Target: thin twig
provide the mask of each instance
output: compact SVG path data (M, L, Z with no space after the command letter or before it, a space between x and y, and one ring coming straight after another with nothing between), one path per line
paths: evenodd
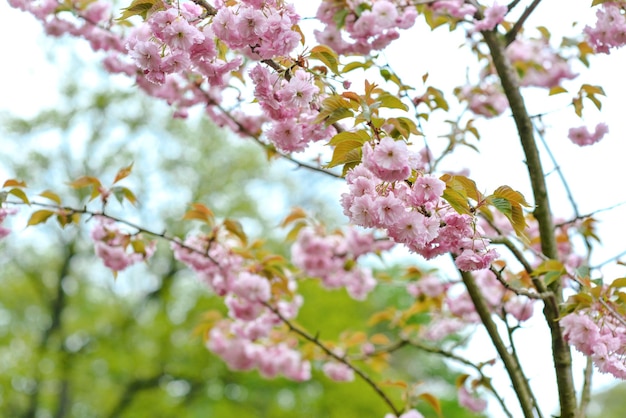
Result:
M586 365L584 373L584 381L580 399L579 410L580 418L584 418L586 415L586 411L587 407L590 402L591 398L591 391L593 371L594 367L592 359L589 355L587 357Z
M219 104L212 100L207 93L201 90L204 93L207 100L207 104L215 107L218 109L236 125L240 131L254 140L255 142L266 150L276 154L302 168L304 168L325 174L337 178L343 178L341 175L314 165L307 164L297 160L290 156L282 153L262 141L258 136L251 132L244 126L233 116Z
M504 412L509 418L513 418L512 414L508 409L502 397L498 393L491 383L491 380L482 372L482 365L477 365L467 359L457 355L449 351L439 348L412 341L407 342L412 346L416 348L430 353L439 355L463 364L474 369L480 374L482 383L493 395L496 398Z
M541 160L534 135L534 128L524 101L519 83L519 77L506 54L506 46L501 38L494 32L486 31L482 33L491 54L492 61L499 77L510 107L524 153L534 198L535 208L533 214L538 223L542 254L551 259L558 259L558 251L548 193ZM577 414L576 392L572 372L572 361L570 347L563 337L563 331L557 321L560 313L558 304L563 301L562 284L558 279L549 285L550 289L554 292L554 300L547 300L544 309L544 315L551 332L552 354L556 376L561 414L565 418L575 418ZM532 5L536 6L540 1L536 0Z
M478 286L471 273L463 271L460 271L461 276L464 283L476 310L499 356L502 361L509 376L525 418L534 418L533 410L537 407L534 403L528 380L525 376L518 358L513 356L508 350L499 333L496 325L491 316L491 312Z
M532 4L528 6L518 20L505 36L506 42L505 46L510 45L515 39L518 33L522 28L526 20L527 20L534 10L539 4L542 0L534 0Z
M599 269L609 263L616 261L623 256L625 256L626 255L626 251L624 251L620 253L598 264L589 268L594 269Z
M586 214L581 214L576 216L570 220L555 224L555 227L560 227L575 223L577 221L589 218L591 218L599 213L609 211L625 205L626 205L626 200L621 202L617 203L608 207L602 208Z
M31 201L30 205L52 209L69 215L76 214L89 215L93 217L103 217L130 227L137 230L140 233L160 238L173 243L178 246L192 252L205 256L217 266L220 266L219 262L209 255L208 250L200 250L185 244L179 238L168 235L164 232L155 232L147 229L136 224L118 217L110 215L104 212L90 210L85 207L81 209L65 206ZM5 201L6 204L19 205L27 205L26 203L14 201Z
M192 0L192 1L206 10L206 16L214 16L217 14L218 10L207 2L206 0Z
M391 400L382 390L367 374L347 360L345 356L338 355L320 341L317 336L312 336L307 332L295 325L283 315L281 314L279 310L267 303L263 304L282 320L281 321L286 324L289 329L306 340L314 344L327 354L329 356L348 367L352 370L372 388L383 400L390 408L397 417L402 412L395 406Z
M516 345L513 337L513 333L515 330L520 328L520 326L511 327L508 322L507 313L503 307L503 320L505 323L509 340L509 344L511 348L511 352L514 357L519 358ZM535 396L533 391L530 391L530 395L535 406L535 410L537 414L537 418L543 418L543 414L542 414L537 400Z
M492 265L490 269L494 274L496 278L507 290L511 291L515 294L525 296L531 299L540 300L545 300L550 298L554 295L550 290L542 293L529 292L529 291L511 286L502 276L500 271L496 270Z

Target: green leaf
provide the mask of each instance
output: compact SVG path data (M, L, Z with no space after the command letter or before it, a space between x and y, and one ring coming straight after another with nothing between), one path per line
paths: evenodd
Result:
M114 178L113 184L114 184L130 175L132 171L133 165L135 163L131 163L129 166L121 168L116 175L115 180Z
M281 222L280 226L283 228L290 224L291 223L297 220L306 219L307 215L304 209L303 209L299 207L294 207L284 220Z
M194 203L190 206L193 208L187 211L183 217L184 220L198 220L207 224L210 226L214 226L214 215L212 211L204 205L200 203Z
M99 187L101 186L101 183L97 178L89 176L83 176L69 183L69 186L73 188L78 189L90 186Z
M337 24L337 28L341 28L344 26L346 17L348 16L350 12L349 8L340 8L335 14L333 17L333 21Z
M361 68L365 70L369 68L373 65L372 61L369 60L363 63L361 62L352 62L347 64L343 67L342 74Z
M530 206L525 200L522 194L512 189L508 186L502 186L495 190L493 194L487 197L486 201L495 207L499 211L507 217L517 235L522 238L526 238L524 231L527 226L522 206L528 207Z
M18 188L12 188L12 189L8 191L8 193L15 196L20 199L23 203L30 205L30 204L29 200L24 191Z
M341 132L332 137L328 144L328 145L335 146L342 142L348 140L359 141L363 144L371 139L370 135L368 134L366 130L359 130L357 131L347 131Z
M44 197L53 201L59 205L61 205L61 198L55 193L49 190L46 190L41 193L38 195Z
M240 222L236 220L232 219L226 219L223 221L223 225L226 229L228 231L239 238L243 244L243 245L247 245L247 237Z
M129 189L125 187L117 186L111 189L111 191L115 196L118 201L123 204L124 199L128 200L132 205L136 205L137 199L133 192Z
M481 202L484 198L482 194L478 190L475 182L465 176L445 174L439 178L445 182L447 186L462 193L466 198L470 198L477 202Z
M556 87L552 87L549 91L549 94L550 96L568 92L566 89L560 86L554 86Z
M308 225L305 221L299 220L301 221L296 222L292 228L291 228L286 237L286 241L291 242L296 240L300 230Z
M544 274L544 278L543 280L546 285L549 285L560 278L566 272L565 268L561 262L557 260L552 259L548 259L541 263L530 275L534 277L538 277Z
M491 204L499 211L503 214L509 219L512 215L512 207L511 202L506 199L494 197L490 199Z
M381 94L376 101L380 103L380 107L387 108L397 109L401 109L408 112L408 106L402 102L399 98L390 94Z
M38 210L33 213L30 218L27 224L27 226L37 225L38 224L46 222L50 217L56 213L57 212L55 212L51 210Z
M325 167L330 168L346 163L348 160L348 153L354 150L360 150L364 144L359 140L345 140L335 146L332 159Z
M146 247L144 241L140 239L135 239L130 242L131 247L132 247L134 252L140 254L146 254Z
M21 188L27 187L26 183L25 182L14 179L9 179L5 181L2 187L2 188L11 187L23 187Z
M312 49L310 54L310 58L318 60L325 64L334 74L339 75L339 68L338 70L339 59L338 55L330 48L324 45L318 45Z
M386 122L390 124L395 128L392 132L392 136L394 136L394 131L398 131L396 132L407 140L411 134L422 135L414 121L408 118L402 117L397 118L389 118Z
M141 16L145 20L147 19L148 15L165 8L161 0L134 0L128 7L122 9L123 12L121 16L114 20L121 21L128 19L133 16Z
M423 400L431 406L435 411L438 415L440 417L442 417L442 410L440 402L438 398L433 395L429 393L421 393L418 397L419 399Z
M612 288L619 288L626 287L626 278L617 278L619 279L615 279L610 283L609 287Z
M315 123L319 123L323 122L328 126L340 120L354 115L353 110L357 110L359 108L359 104L353 99L347 99L338 95L334 95L325 99L322 103L322 107L314 122Z

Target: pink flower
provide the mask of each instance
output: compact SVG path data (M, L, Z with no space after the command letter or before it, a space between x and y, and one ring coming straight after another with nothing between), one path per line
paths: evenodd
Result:
M323 365L322 369L325 374L331 379L337 381L354 381L354 371L343 363L335 362L328 362Z
M412 409L402 414L399 418L424 418L423 415L416 410ZM393 414L386 414L384 418L395 418L397 417Z
M15 208L7 208L0 206L0 224L5 220L7 216L17 213L17 209ZM10 234L11 230L5 227L0 226L0 239L4 238Z
M623 5L613 2L605 2L600 5L596 13L597 20L594 27L587 26L584 31L588 38L590 44L596 52L601 53L609 54L611 48L617 48L626 44L626 16L623 12Z
M484 12L484 16L482 20L475 22L474 31L489 31L493 30L496 26L504 20L504 18L508 11L508 7L505 5L500 5L496 2L491 6L486 8Z
M575 144L582 146L586 146L591 145L601 140L608 131L608 126L603 123L599 123L596 127L594 133L592 134L588 131L587 127L583 126L576 128L570 128L568 134L568 138Z
M486 269L498 256L498 254L495 250L491 249L485 252L475 252L474 250L466 249L455 259L455 264L460 270L467 271Z
M363 165L382 180L388 182L405 180L411 175L412 164L416 159L411 155L405 142L403 141L396 141L390 137L384 137L376 147L372 149L371 145L367 142L363 147Z
M417 177L411 189L410 198L411 203L416 206L420 206L430 202L435 202L442 196L446 186L444 182L437 178L431 175L426 175Z
M485 399L480 398L476 397L469 393L465 386L460 386L458 390L458 394L459 404L473 412L478 413L482 412L486 409L487 403Z

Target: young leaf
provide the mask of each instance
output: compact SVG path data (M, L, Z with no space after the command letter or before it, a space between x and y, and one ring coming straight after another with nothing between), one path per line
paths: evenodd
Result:
M115 180L114 178L113 184L114 184L130 175L134 163L131 163L129 166L121 168L116 175Z
M49 190L46 190L41 193L38 195L44 197L53 201L59 205L61 205L61 198L55 193Z
M115 195L116 198L122 205L125 198L127 200L133 205L136 205L137 200L133 192L129 188L118 186L114 186L116 187L111 188L111 192Z
M338 67L339 59L336 53L330 48L324 45L318 45L312 49L310 54L310 58L318 60L325 64L333 73L337 75L340 73Z
M247 245L247 236L244 231L242 226L239 221L232 219L226 219L222 222L227 231L231 232L232 234L236 236L240 239L244 246Z
M133 16L141 16L145 20L148 16L148 15L164 8L162 0L135 0L126 8L122 8L123 12L121 16L114 20L118 21L122 21L127 19Z
M298 220L306 218L307 214L306 213L302 208L298 207L294 207L284 220L283 220L280 225L283 229L285 227L296 220Z
M30 218L27 224L27 226L37 225L38 224L46 222L48 218L49 218L56 213L55 212L51 210L38 210L33 213Z
M8 193L15 196L20 199L23 203L30 205L29 199L28 198L24 192L24 191L19 188L12 188Z
M207 224L210 226L214 226L214 215L212 211L204 205L200 203L194 203L190 206L193 208L187 211L183 217L184 220L198 220Z
M360 156L360 151L363 145L363 143L358 140L346 140L336 145L333 154L332 159L326 166L327 168L331 168L345 163L354 159L354 155L349 153L355 150L359 151Z
M5 181L2 187L2 188L11 187L23 187L21 188L27 187L27 186L25 182L13 179L9 179Z

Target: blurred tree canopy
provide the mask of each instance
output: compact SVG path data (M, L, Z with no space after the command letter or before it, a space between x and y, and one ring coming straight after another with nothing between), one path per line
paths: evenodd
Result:
M136 266L114 279L95 257L85 231L48 226L32 231L26 228L19 240L4 239L0 244L0 391L0 416L29 418L152 417L312 417L364 417L385 415L386 408L361 381L341 384L322 378L299 384L280 378L266 381L256 373L232 372L203 346L201 335L194 331L211 310L225 311L220 301L187 270L175 262L169 251L158 252L148 265ZM82 78L77 73L64 83L62 104L27 119L2 114L3 144L0 154L8 173L43 191L48 187L85 174L111 180L118 169L131 163L135 164L128 184L140 200L133 218L154 231L164 227L160 222L176 225L190 202L209 203L218 215L242 218L247 232L270 241L285 232L276 227L292 205L316 195L317 207L328 218L332 211L319 190L336 186L330 181L276 162L270 169L252 142L225 140L226 134L199 116L184 121L173 119L164 105L139 98L118 86L101 81L91 90L73 83ZM388 304L409 305L412 299L400 288L382 287L366 303L354 301L341 292L323 291L314 281L300 284L306 299L299 322L323 338L334 338L342 329L364 330L371 308L381 309ZM427 390L442 397L443 417L473 417L454 402L454 378L439 358L408 352L401 369L417 384L423 376L440 376L440 385ZM145 190L150 190L150 201L141 201ZM438 416L434 410L422 409L426 416ZM52 244L42 247L41 233ZM166 232L183 237L183 229ZM321 324L318 312L328 312Z

